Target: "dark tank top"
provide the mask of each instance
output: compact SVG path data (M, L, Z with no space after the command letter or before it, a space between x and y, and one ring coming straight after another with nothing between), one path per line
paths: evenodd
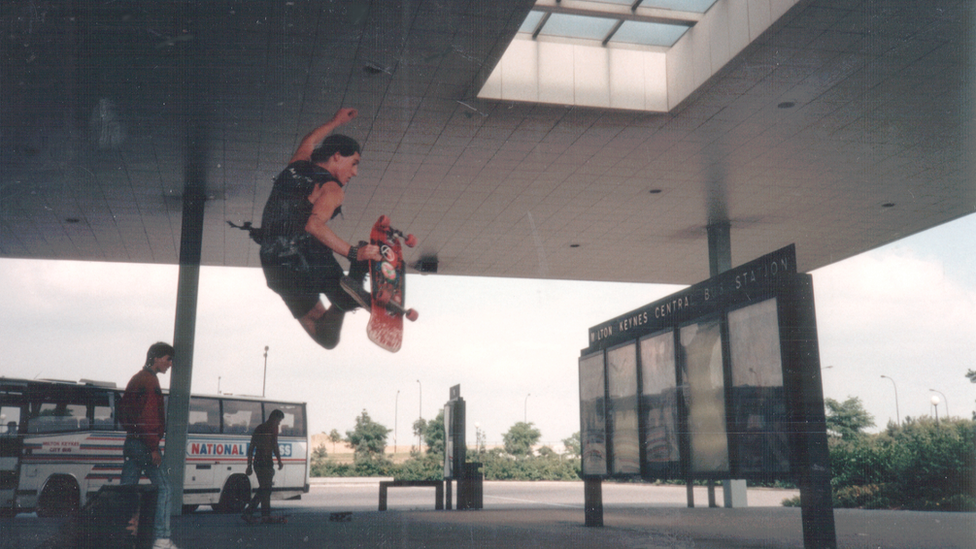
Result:
M303 254L317 255L325 253L331 255L331 250L306 232L305 228L314 205L307 198L316 185L334 181L341 185L328 171L308 161L297 161L286 167L276 178L263 212L261 231L261 258L263 264L276 263L275 257L279 255L283 247L300 250ZM341 208L337 208L333 218L340 213Z

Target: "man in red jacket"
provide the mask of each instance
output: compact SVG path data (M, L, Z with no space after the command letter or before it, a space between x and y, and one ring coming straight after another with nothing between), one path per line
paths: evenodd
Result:
M170 521L171 491L168 474L161 470L162 456L159 444L165 433L165 414L164 401L157 375L166 373L172 365L174 350L168 343L158 342L150 346L143 369L133 376L127 386L119 407L119 416L127 432L124 447L124 460L121 479L121 485L138 484L141 475L145 474L157 489L157 501L154 530L155 538L154 549L176 549L176 545L170 540Z

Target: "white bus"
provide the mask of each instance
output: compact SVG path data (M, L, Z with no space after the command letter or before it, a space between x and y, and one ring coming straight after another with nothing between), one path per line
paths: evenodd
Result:
M0 377L0 514L6 516L35 511L40 516L64 516L78 509L103 485L116 485L120 483L125 434L118 422L115 407L123 392L112 383L13 379ZM216 512L240 513L257 486L256 476L245 476L247 450L253 430L276 408L284 413L279 436L279 447L284 468L276 471L272 498L277 499L297 499L309 491L309 444L305 403L226 395L209 396L193 395L190 399L183 501L184 512L192 512L200 505L211 505Z

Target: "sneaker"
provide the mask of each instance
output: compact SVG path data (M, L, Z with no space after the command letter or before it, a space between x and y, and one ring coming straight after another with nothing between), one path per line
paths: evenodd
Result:
M168 538L157 538L153 544L152 549L179 549L177 545Z
M371 309L371 295L362 287L362 282L356 283L356 281L347 276L343 276L340 280L340 285L359 305L365 309Z

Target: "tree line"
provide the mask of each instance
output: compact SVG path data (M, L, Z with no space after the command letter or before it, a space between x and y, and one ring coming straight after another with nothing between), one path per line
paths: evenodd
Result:
M423 440L423 448L414 449L408 459L402 463L396 463L385 453L386 441L390 429L372 420L365 409L356 419L354 428L347 431L344 438L334 429L328 437L331 443L345 442L354 449L353 463L342 463L330 458L326 447L322 444L312 452L311 476L390 476L405 480L439 480L443 478L443 464L445 445L443 410L432 420L419 419L413 424L414 434ZM580 478L580 449L578 433L562 441L566 450L560 454L546 445L535 451L542 434L531 422L517 422L503 436L503 448L486 449L484 432L477 430L475 447L467 449L467 462L482 463L482 471L486 480L575 480Z
M898 423L889 423L882 432L871 434L864 430L874 426L874 418L864 408L858 397L849 397L844 402L825 398L827 431L832 473L832 490L835 507L915 510L976 511L976 412L973 419L949 418L941 420L907 417ZM355 427L342 436L334 429L330 435L330 443L347 442L354 450L353 464L340 463L330 458L324 445L312 451L311 476L389 476L406 480L439 480L443 478L444 432L443 411L430 421L421 419L414 423L414 435L423 439L425 448L412 451L409 460L396 464L385 454L386 438L391 430L372 420L364 409L356 419ZM565 449L561 454L546 445L534 451L542 433L531 423L517 422L503 436L503 448L486 449L484 433L478 430L474 447L467 450L467 461L480 463L486 480L578 480L580 476L580 432L562 441ZM976 384L976 372L970 370L965 376ZM783 502L788 506L799 505L799 497Z

